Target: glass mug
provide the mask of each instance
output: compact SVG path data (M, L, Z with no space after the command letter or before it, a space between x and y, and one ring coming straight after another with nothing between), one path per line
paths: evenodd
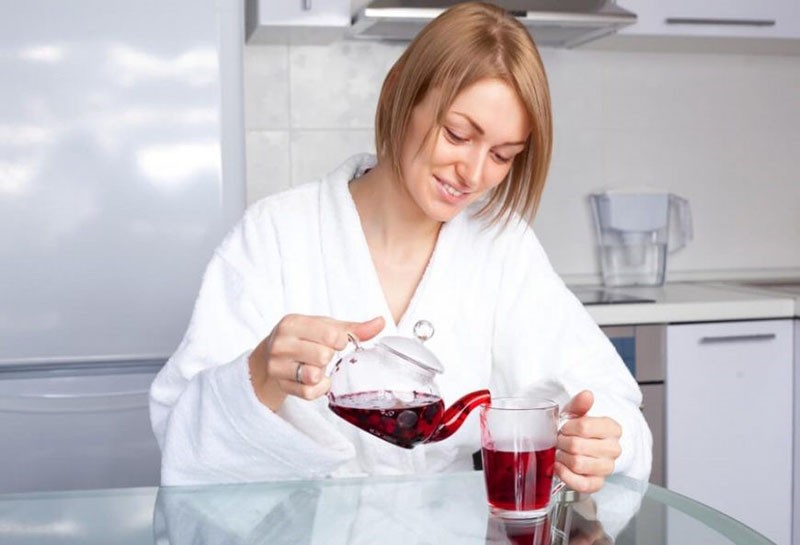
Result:
M547 514L551 499L564 485L554 474L555 453L559 427L563 420L559 415L559 407L556 402L545 399L519 398L495 398L488 404L481 406L480 419L483 467L490 513L503 518L521 519L538 518Z

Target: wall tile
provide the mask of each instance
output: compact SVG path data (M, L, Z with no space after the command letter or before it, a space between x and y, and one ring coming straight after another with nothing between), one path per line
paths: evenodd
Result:
M727 113L731 113L723 127L752 129L758 131L772 130L781 131L797 129L800 125L800 100L799 96L800 84L800 57L762 56L746 56L738 58L738 63L729 66L730 71L736 75L730 78L730 84L719 92L717 99L730 101L732 106Z
M709 118L713 119L708 110L704 93L685 92L687 82L693 80L694 90L704 85L701 78L696 78L692 61L681 63L674 54L622 54L610 55L600 54L606 68L605 77L601 83L605 99L603 121L603 127L612 129L653 130L690 126L706 126Z
M606 101L607 86L605 82L607 68L601 57L591 53L557 49L542 49L541 53L547 74L550 87L554 122L557 127L601 128L605 126L605 120L608 116L606 109Z
M561 129L557 127L552 160L547 183L534 224L534 228L554 267L562 274L582 275L599 273L599 266L594 255L595 237L588 195L606 186L608 181L607 146L608 132L604 130L567 128Z
M326 174L337 167L352 155L365 152L374 153L374 130L339 130L293 131L291 136L292 178L292 186L312 181Z
M257 46L245 46L244 53L245 128L258 130L275 129L288 129L290 117L289 74L288 46L278 45L261 45Z
M291 124L293 128L314 129L368 128L374 126L374 115L381 86L388 70L403 51L405 45L374 42L343 41L327 46L293 46L290 51L291 73Z
M247 174L247 203L250 204L268 195L281 191L290 187L290 136L288 131L249 131L246 136Z
M679 128L695 128L720 130L741 130L751 128L788 128L800 121L800 107L791 96L800 85L800 72L798 59L769 56L752 57L737 55L696 55L652 53L604 53L600 56L606 67L606 77L601 83L605 90L607 127L636 130L645 128L652 130Z

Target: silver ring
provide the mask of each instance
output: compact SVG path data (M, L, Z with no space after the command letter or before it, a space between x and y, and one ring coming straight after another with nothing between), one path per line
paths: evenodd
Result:
M298 362L295 373L295 381L300 384L303 384L301 373L301 369L304 364L302 362Z

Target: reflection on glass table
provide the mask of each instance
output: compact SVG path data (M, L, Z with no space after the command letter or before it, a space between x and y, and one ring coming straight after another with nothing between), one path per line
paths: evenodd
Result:
M220 545L225 544L358 545L362 544L397 545L551 545L618 544L678 545L769 544L768 540L725 515L659 487L616 476L599 492L587 497L568 492L553 503L549 516L536 522L505 521L489 516L482 473L476 472L435 475L311 481L296 481L195 487L149 488L0 495L0 543L7 545L99 544L136 545Z

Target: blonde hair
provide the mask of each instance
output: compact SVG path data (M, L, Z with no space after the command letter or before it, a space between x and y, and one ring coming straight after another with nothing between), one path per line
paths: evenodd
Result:
M491 222L508 222L515 213L525 220L532 221L541 198L550 162L552 146L552 119L549 89L543 64L531 36L522 24L500 7L481 2L466 2L451 7L427 25L416 37L390 70L382 86L376 114L376 148L380 160L390 163L398 180L403 178L400 167L400 152L413 108L423 100L428 92L436 88L441 93L436 110L436 121L440 126L447 111L459 93L479 80L492 78L504 81L516 91L528 111L531 132L523 151L516 156L505 180L490 192L485 204L476 214L481 217L491 214Z

